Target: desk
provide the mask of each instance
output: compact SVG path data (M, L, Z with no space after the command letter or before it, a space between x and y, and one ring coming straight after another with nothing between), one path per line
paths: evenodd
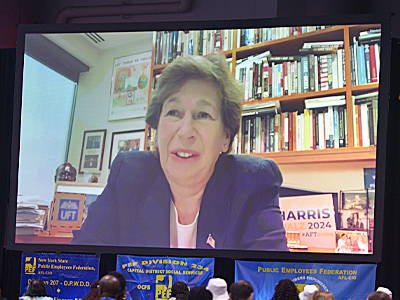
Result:
M73 237L74 236L53 236L42 234L44 235L20 235L16 236L15 241L16 245L17 243L36 244L69 244Z

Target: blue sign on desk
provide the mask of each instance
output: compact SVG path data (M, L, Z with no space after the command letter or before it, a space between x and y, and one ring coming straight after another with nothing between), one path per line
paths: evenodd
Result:
M58 221L66 221L73 222L78 220L78 216L79 210L80 200L68 199L60 199L60 203L58 215Z
M83 298L90 290L90 286L94 281L98 280L99 274L99 258L93 255L75 255L63 254L59 255L50 253L35 253L22 256L20 290L20 297L25 293L28 286L32 279L41 279L45 282L48 295L55 300L64 299L73 300Z

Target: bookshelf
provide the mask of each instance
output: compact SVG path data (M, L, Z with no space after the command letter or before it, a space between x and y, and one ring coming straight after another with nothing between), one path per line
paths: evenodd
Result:
M244 151L238 148L237 153L244 153L271 158L280 165L288 165L322 163L372 162L376 161L376 141L366 145L360 145L356 133L353 120L354 116L354 96L378 91L379 83L354 84L352 77L352 66L351 55L354 37L359 38L361 32L378 29L380 25L372 25L343 25L328 27L303 33L299 33L247 45L239 45L240 34L238 29L230 31L231 37L230 48L223 52L230 61L232 73L238 79L237 66L242 60L249 59L253 56L259 56L269 51L274 56L303 56L299 51L305 43L314 43L336 41L342 41L343 45L339 48L343 50L343 83L338 87L322 90L291 93L266 97L256 100L245 99L243 105L261 104L279 100L282 112L302 112L305 107L305 99L345 95L345 115L346 119L345 128L347 140L347 146L338 148L299 150L284 151L280 150L268 152L262 151ZM168 64L164 63L153 65L157 50L156 34L154 34L152 81ZM239 147L243 134L242 129L238 138ZM146 136L150 136L146 127ZM318 56L325 53L318 53L314 56ZM293 31L293 27L288 29Z

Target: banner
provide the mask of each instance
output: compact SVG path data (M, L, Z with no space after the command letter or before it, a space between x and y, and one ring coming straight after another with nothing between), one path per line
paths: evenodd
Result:
M61 254L60 256L52 253L36 253L22 256L20 290L20 295L23 295L32 279L42 279L45 283L48 296L56 300L75 300L83 298L90 290L90 285L99 278L99 258L93 255L77 255Z
M235 261L235 281L242 280L247 280L254 286L254 300L271 299L274 293L275 285L282 279L291 279L296 285L299 291L302 292L305 285L309 284L316 285L319 290L330 292L334 295L335 300L365 300L370 293L374 291L376 271L376 265L366 264L333 264L311 263L295 263L263 262Z
M174 282L181 281L185 282L190 288L201 285L207 285L209 279L213 278L214 274L214 258L188 258L166 257L141 257L118 255L117 260L117 266L116 270L124 275L127 281L127 287L128 291L127 300L136 299L141 299L146 300L153 299L157 300L164 299L169 299L171 296L171 288Z
M299 232L300 245L307 246L310 251L317 249L328 249L334 252L336 243L335 236L336 225L332 194L322 194L318 195L314 195L289 197L282 197L279 199L280 207L282 212L283 222L286 232Z

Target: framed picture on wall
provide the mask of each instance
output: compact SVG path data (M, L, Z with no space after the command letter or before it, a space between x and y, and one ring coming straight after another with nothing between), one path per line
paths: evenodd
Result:
M104 150L106 134L106 129L101 130L94 130L84 131L83 141L82 146L80 162L79 167L79 174L82 174L86 172L95 173L102 171L102 165Z
M143 117L145 116L147 108L150 85L150 80L151 60L152 52L150 51L118 58L114 59L111 93L108 119L109 121L132 118Z
M118 154L122 152L135 151L143 151L144 149L145 134L145 130L132 130L134 131L112 132L112 136L110 153L109 166L110 169L112 162Z

